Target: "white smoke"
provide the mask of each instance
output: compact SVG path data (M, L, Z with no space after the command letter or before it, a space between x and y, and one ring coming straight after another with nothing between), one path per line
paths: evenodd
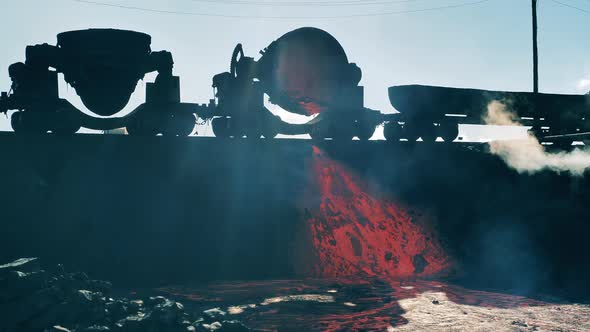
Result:
M582 79L578 81L577 85L577 89L582 93L590 93L590 78L586 79Z
M531 174L542 170L549 169L558 172L568 172L576 176L581 176L586 169L590 168L590 150L585 148L582 149L578 148L570 152L563 152L553 153L547 152L542 144L534 137L534 136L530 135L524 139L512 140L499 140L490 142L490 149L492 153L500 157L511 167L520 173L526 173ZM520 125L514 113L510 112L504 103L497 101L493 101L488 105L484 120L487 125L511 125L516 126Z

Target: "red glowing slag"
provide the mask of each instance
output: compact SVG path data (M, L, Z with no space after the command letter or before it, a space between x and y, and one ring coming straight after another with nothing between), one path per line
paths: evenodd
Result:
M304 109L308 116L311 115L319 114L319 113L323 112L323 108L317 103L313 102L305 102L301 101L300 103L299 101L299 106L303 109Z
M360 275L395 278L441 275L450 268L451 263L433 231L429 231L418 215L414 216L406 209L384 197L376 197L368 193L367 185L340 163L329 158L319 148L314 147L313 171L319 188L320 200L319 208L308 210L307 216L318 264L312 270L318 277L338 277Z

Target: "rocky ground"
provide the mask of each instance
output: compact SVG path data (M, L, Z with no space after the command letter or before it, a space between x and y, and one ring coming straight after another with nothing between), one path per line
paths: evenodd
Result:
M250 282L219 282L189 286L185 285L148 290L114 290L109 282L93 280L83 273L66 272L62 266L47 269L35 258L25 258L0 266L0 332L41 331L61 332L74 331L220 331L478 331L590 331L590 305L570 303L553 298L536 299L487 291L473 290L437 281L385 281L373 278L347 279L274 280Z
M24 258L0 266L0 332L41 331L61 332L136 331L148 332L165 331L250 331L238 321L223 320L215 310L202 312L199 316L188 314L181 303L159 296L155 296L132 300L121 297L111 297L112 286L109 282L93 280L83 273L74 273L66 272L61 265L50 269L42 267L37 258Z

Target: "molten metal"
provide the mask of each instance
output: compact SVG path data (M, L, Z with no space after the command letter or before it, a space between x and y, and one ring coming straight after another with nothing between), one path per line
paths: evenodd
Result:
M420 222L419 217L411 215L406 209L383 197L376 197L369 193L366 186L360 179L342 165L326 156L319 148L314 147L313 166L321 197L321 202L318 211L310 211L309 220L314 245L319 262L314 271L320 277L337 277L361 275L393 278L397 277L428 276L443 273L452 265L433 231L429 230Z

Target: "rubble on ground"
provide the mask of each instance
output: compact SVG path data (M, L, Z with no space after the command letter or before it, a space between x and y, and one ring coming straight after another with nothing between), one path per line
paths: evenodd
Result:
M203 313L203 317L194 317L186 311L181 303L159 296L136 300L124 298L110 297L112 286L109 282L91 279L86 274L78 272L67 272L59 265L51 269L43 269L38 258L23 258L0 266L0 332L26 331L55 332L97 332L101 331L150 332L187 332L191 331L198 332L212 331L221 332L238 332L250 330L237 321L225 321L222 316L207 312Z

